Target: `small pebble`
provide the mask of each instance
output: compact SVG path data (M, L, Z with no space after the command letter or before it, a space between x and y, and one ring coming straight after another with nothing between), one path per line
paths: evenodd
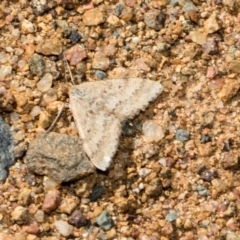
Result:
M187 130L181 129L177 129L176 132L176 140L183 142L189 140L190 138L190 134Z
M107 77L107 75L104 71L98 70L96 70L96 76L101 80L102 80Z
M204 180L208 181L209 182L213 180L213 179L218 177L218 174L216 170L212 169L208 170L205 170L200 173L200 177Z
M157 142L159 141L164 137L164 133L161 126L154 121L152 120L148 120L144 122L142 126L142 130L144 135L145 140L150 142L153 141Z
M66 222L62 220L57 220L56 222L55 220L55 224L54 222L56 228L61 235L65 237L67 237L71 234L73 230L73 226L72 226Z
M70 224L78 228L84 226L86 226L88 224L88 220L87 219L82 213L80 210L75 210L70 216L68 222Z
M167 214L166 218L165 218L168 222L172 222L176 220L178 217L179 216L175 213L171 213Z
M104 210L96 219L97 224L102 228L105 230L107 230L111 229L114 225L114 223L110 215L107 210Z
M89 198L91 201L95 201L99 198L101 197L104 192L104 188L103 187L99 185L95 185L92 190L92 192L89 197Z

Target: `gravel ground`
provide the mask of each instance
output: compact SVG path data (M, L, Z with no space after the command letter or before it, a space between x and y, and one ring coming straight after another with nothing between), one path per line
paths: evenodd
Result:
M0 179L6 178L0 185L0 239L33 240L83 239L158 240L176 239L187 240L197 239L204 240L210 239L235 240L240 239L240 202L239 125L240 113L239 107L240 69L240 2L236 0L158 0L152 1L136 0L112 1L94 0L90 2L74 0L31 0L8 1L2 0L0 6L0 111L3 118L11 128L15 144L14 151L16 162L10 169L7 178L5 170ZM146 78L161 82L165 91L146 110L124 125L117 153L108 171L91 170L88 175L76 181L59 183L53 180L50 172L44 176L34 174L34 165L29 172L25 154L33 140L45 133L61 109L69 100L69 90L72 84L80 84L85 81L93 81L128 77ZM78 136L70 110L66 107L51 132L73 136ZM66 61L68 61L73 77L72 83Z

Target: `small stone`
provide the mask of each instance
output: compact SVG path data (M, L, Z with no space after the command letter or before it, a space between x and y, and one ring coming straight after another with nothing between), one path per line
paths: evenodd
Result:
M44 212L49 213L55 210L58 206L60 202L60 192L57 190L51 190L50 192L49 190L45 196L44 203L43 201L42 209Z
M32 0L31 3L32 8L35 15L41 15L47 11L48 10L49 10L51 5L49 4L48 6L48 2L50 1L44 0ZM51 0L50 2L52 2Z
M176 132L176 140L181 141L181 142L188 141L190 138L190 133L187 131L183 129L177 129Z
M103 53L101 52L96 52L94 55L93 61L92 63L92 67L95 69L97 69L105 71L109 68L110 62L109 58Z
M207 41L202 45L202 49L203 53L208 54L212 54L210 55L217 54L219 51L218 47L217 42L216 40L211 38L212 39L207 39Z
M86 226L88 224L88 220L87 219L82 213L80 210L75 210L70 216L68 222L70 224L78 228L84 226Z
M237 153L233 152L226 152L222 154L220 164L221 162L221 166L225 169L239 169L240 165L239 156Z
M127 121L123 124L122 129L122 135L125 136L132 136L136 133L137 129L136 130L136 125L134 124L130 121Z
M222 88L218 94L218 96L221 100L226 101L230 100L233 97L238 93L240 86L239 80L227 79L226 79L223 86L222 87Z
M111 229L114 225L114 223L110 215L107 210L104 210L96 219L97 224L102 228L105 230L107 230Z
M30 117L31 116L34 118L38 116L41 112L42 111L40 107L38 106L34 106L30 113Z
M0 70L0 80L5 80L6 77L12 74L12 66L5 65L1 65Z
M151 173L151 170L146 168L141 168L138 173L141 178L145 178L147 176Z
M7 172L9 167L15 163L14 154L14 144L12 135L9 127L1 117L0 118L0 162L0 181L4 181L7 177Z
M111 240L116 239L117 233L115 228L111 228L110 230L106 232L106 236L108 240Z
M73 230L73 226L70 225L66 222L62 220L57 220L59 221L55 221L55 224L54 222L56 228L61 235L65 237L67 237L71 234Z
M47 92L51 87L53 82L53 78L51 74L50 73L46 73L37 84L37 89L42 92Z
M122 25L120 20L117 16L111 15L107 18L107 22L111 25L117 27L121 26Z
M37 222L35 222L31 224L27 227L26 231L27 233L36 235L40 230L39 226Z
M155 9L152 9L150 10L144 14L144 22L148 27L152 28L157 31L163 28L165 19L166 17L164 13L159 10Z
M206 134L202 136L201 139L201 143L204 144L208 142L211 142L212 139L210 138L212 137L207 134Z
M37 75L39 77L43 76L45 72L45 62L42 56L38 55L39 54L34 54L31 58L29 62L29 65L30 71L33 75Z
M205 21L204 25L204 29L207 34L213 33L219 30L220 28L220 27L216 19L216 14L214 11L209 18Z
M162 184L160 180L156 178L154 179L152 179L148 184L146 187L145 192L148 196L157 197L162 193Z
M131 20L133 16L133 12L132 8L128 7L124 7L119 17L124 21L126 22L131 21Z
M103 187L99 185L95 185L92 190L92 192L89 197L89 198L91 201L95 201L99 198L101 197L104 192L104 188Z
M41 210L37 210L37 211L34 216L35 220L40 223L43 223L44 221L44 215L45 217L44 211Z
M29 170L41 175L45 175L49 176L58 183L71 181L85 177L93 173L95 169L91 163L86 156L81 146L78 138L52 132L42 137L36 139L30 143L29 148L26 155L26 163ZM44 149L44 152L41 150Z
M211 78L209 79L213 79L216 75L217 77L218 71L219 70L215 67L208 67L206 77Z
M194 42L200 45L202 45L206 43L207 39L207 34L205 32L195 31L191 31L189 34L190 39Z
M63 198L61 202L59 207L58 207L57 211L63 213L71 214L78 204L79 203L79 199L75 196L70 196L68 195Z
M18 203L23 206L26 206L30 204L31 198L31 189L25 187L21 189L21 191L18 196Z
M81 45L78 44L69 49L65 51L65 55L66 59L70 62L70 65L74 66L81 62L81 61L87 57L87 54L85 50Z
M29 219L29 216L27 208L21 206L17 206L13 211L11 214L12 219L19 224L24 224L28 223Z
M208 190L204 187L200 185L197 186L197 190L199 194L199 195L204 196L208 196L209 194Z
M218 174L216 170L211 169L209 170L205 170L200 173L200 177L204 180L209 182L218 177Z
M32 33L35 31L33 23L25 19L21 22L21 29L23 34L27 34Z
M170 213L168 214L167 214L165 219L169 222L171 222L175 221L178 217L179 216L175 213Z
M50 39L45 42L46 43L40 44L36 47L36 52L39 53L43 54L44 55L57 55L57 56L61 54L62 52L62 44L60 40L53 38L55 39Z
M101 80L102 80L107 77L107 74L104 72L100 70L96 70L96 76Z
M44 176L43 181L44 191L47 192L51 190L56 190L60 188L60 184L55 181L52 179L46 176Z
M69 38L70 38L72 44L77 44L75 43L79 42L82 37L79 32L75 31L72 31Z
M42 97L39 105L42 107L45 107L49 105L57 100L57 94L55 89L51 88L46 92L44 93Z
M125 4L117 4L116 8L115 9L115 14L117 17L120 16L120 15L122 12L125 6L123 5Z
M13 111L15 100L15 99L12 94L11 94L9 90L8 90L3 86L1 86L0 89L0 112L5 111Z
M214 148L212 145L212 143L210 142L203 144L199 144L201 143L197 142L197 147L199 155L199 156L204 157L210 157L213 152Z
M46 111L42 111L39 116L38 124L38 128L39 127L43 129L47 129L50 125L50 116L48 112Z
M154 121L152 120L148 120L143 123L142 129L144 136L145 140L150 142L154 141L157 142L161 140L164 136L164 133L161 126Z
M83 19L82 17L84 25L89 26L96 26L104 22L105 21L104 14L99 10L101 9L95 8L88 10L83 14Z
M234 72L236 73L240 73L240 61L236 60L232 60L229 65L229 69Z

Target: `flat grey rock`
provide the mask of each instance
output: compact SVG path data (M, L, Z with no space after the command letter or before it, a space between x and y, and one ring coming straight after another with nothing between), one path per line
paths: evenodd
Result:
M29 146L26 156L26 163L29 170L37 174L41 175L45 175L60 183L63 182L67 182L80 179L85 177L89 175L95 171L95 167L88 159L80 143L78 138L70 136L64 134L60 134L52 132L44 136L39 137L34 140Z
M14 144L11 132L9 127L1 117L0 118L0 181L4 181L7 177L7 172L9 167L14 164L15 160L14 159Z

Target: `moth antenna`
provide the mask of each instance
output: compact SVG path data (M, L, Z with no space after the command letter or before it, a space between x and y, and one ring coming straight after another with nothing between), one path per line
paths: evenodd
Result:
M68 70L72 84L75 85L75 84L71 70L67 60L65 56L65 53L63 53L63 58Z
M63 104L59 111L58 112L57 116L56 117L49 128L48 128L44 134L45 135L49 133L54 127L56 123L60 117L63 111L63 110L66 106L66 104Z

